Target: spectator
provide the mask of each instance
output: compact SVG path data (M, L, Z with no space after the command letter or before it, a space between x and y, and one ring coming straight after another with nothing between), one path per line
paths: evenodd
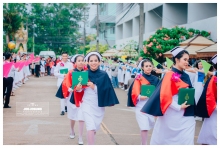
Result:
M46 62L47 74L49 76L50 76L50 72L51 68L50 67L51 57L49 56Z
M119 88L118 81L118 71L117 60L119 59L116 58L115 57L112 65L111 68L111 72L113 87L115 88Z
M3 77L3 99L4 97L5 96L6 96L5 98L5 102L4 103L4 99L3 101L4 105L4 108L11 108L11 106L9 106L10 98L13 86L14 77L16 69L13 65L12 67L7 78L5 77ZM5 53L5 59L4 63L10 63L12 58L11 54L9 53ZM7 93L6 91L7 89Z
M40 61L36 62L35 63L35 76L39 78L40 74ZM36 58L40 57L38 56L37 54Z

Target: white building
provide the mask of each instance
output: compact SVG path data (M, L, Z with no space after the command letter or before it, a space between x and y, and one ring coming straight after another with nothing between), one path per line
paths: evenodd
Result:
M99 35L98 40L99 38L99 43L103 45L108 45L109 47L113 47L115 44L115 27L116 11L116 5L118 4L112 3L99 3L98 9L99 15ZM94 16L92 20L90 22L90 27L96 29L97 16ZM97 40L90 42L90 45L95 45L97 42ZM96 12L97 10L97 4L96 6Z
M200 30L211 31L211 39L216 42L217 40L217 3L145 3L144 6L144 40L148 39L150 35L154 34L157 29L161 27L171 28L176 25L181 26L188 28L192 28ZM116 13L116 49L122 49L121 45L125 44L126 46L127 41L133 40L138 42L139 38L139 4L123 3L118 3L116 6L120 11Z

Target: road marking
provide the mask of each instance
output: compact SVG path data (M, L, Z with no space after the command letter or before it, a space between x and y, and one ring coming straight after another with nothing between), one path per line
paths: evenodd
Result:
M40 120L39 120L33 119L35 120L30 120L26 121L13 123L14 122L10 123L4 125L29 125L29 126L25 133L23 134L28 135L37 135L38 133L38 125L43 125L58 124L56 123L51 122Z
M116 145L119 145L116 141L112 135L112 133L107 127L104 123L103 121L101 124L103 130L107 132L107 133L110 137L112 142Z
M26 132L25 131L25 135L37 135L38 133L38 125L36 124L31 124L28 128Z
M113 133L107 128L107 126L103 123L105 122L100 123L102 124L102 127L105 127L103 129L108 132L105 133L109 132L107 133L111 134ZM107 130L105 130L105 129L106 129Z

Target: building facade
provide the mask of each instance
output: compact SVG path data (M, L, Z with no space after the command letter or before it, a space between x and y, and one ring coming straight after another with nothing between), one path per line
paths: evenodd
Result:
M154 34L157 29L161 27L171 28L177 25L181 27L192 28L200 30L203 30L211 32L211 39L217 43L217 3L144 3L144 33L143 38L144 40L148 39L150 35ZM126 46L127 42L133 40L138 42L139 38L139 5L130 3L116 3L116 9L121 10L116 12L115 29L116 33L115 38L116 49L120 49Z
M99 43L103 45L108 45L109 47L113 47L115 44L115 28L116 10L116 4L114 3L100 3L98 7L99 15L99 35L98 40L99 38ZM91 20L90 25L91 28L96 28L96 24L97 16L93 16L95 17ZM96 44L97 40L90 42L90 45L92 45Z

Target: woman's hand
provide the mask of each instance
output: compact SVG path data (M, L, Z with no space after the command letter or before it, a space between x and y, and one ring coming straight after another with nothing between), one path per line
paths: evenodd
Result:
M140 100L145 100L149 97L146 96L140 96Z
M191 105L186 105L187 101L186 101L181 105L181 109L184 109L190 106Z
M82 85L79 83L76 87L77 92L78 91L82 89Z
M74 89L70 88L69 87L68 92L73 92L73 90Z
M95 88L95 85L91 82L89 82L88 81L87 86L93 89Z

